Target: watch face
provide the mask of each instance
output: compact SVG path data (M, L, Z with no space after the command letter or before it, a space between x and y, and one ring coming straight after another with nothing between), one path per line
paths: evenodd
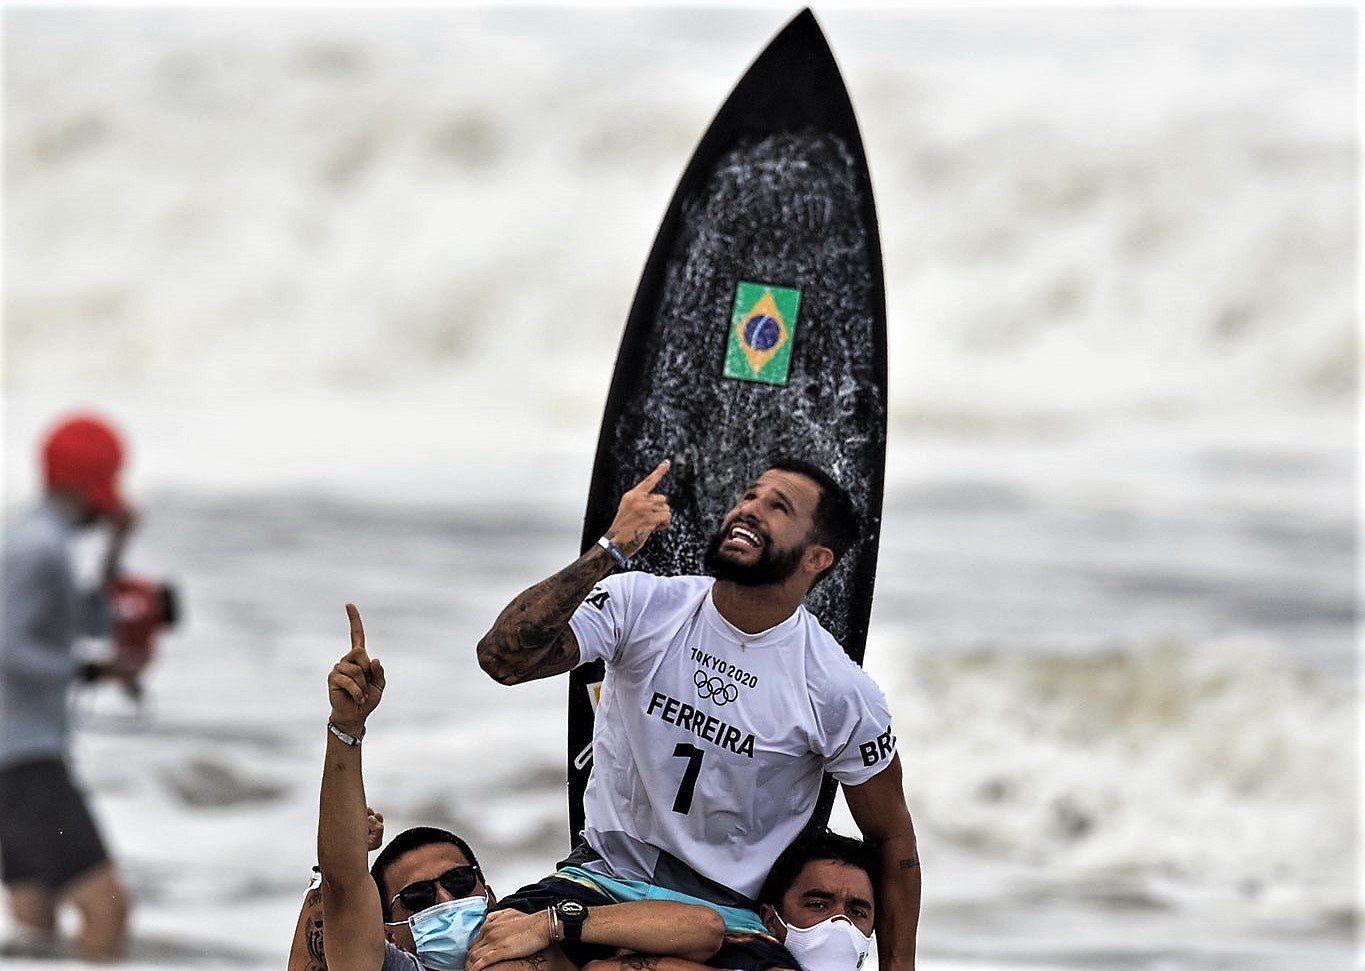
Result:
M583 920L586 916L587 909L585 905L578 901L572 900L564 900L558 904L557 909L561 917L573 921Z

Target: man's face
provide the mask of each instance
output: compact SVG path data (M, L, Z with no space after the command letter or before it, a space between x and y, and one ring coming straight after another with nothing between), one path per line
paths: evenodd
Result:
M392 862L384 873L385 892L390 900L401 890L416 882L432 880L454 867L470 865L470 862L457 845L440 842L423 845L405 853ZM393 943L407 951L416 953L409 924L398 923L385 929ZM390 922L405 922L417 912L407 907L400 897L392 902ZM435 905L456 899L439 882L435 884ZM480 877L467 897L485 893L486 888Z
M820 486L801 474L782 470L768 470L746 489L735 506L728 512L710 542L703 561L707 571L717 578L747 586L778 584L792 576L802 564L802 558L813 545L810 535L814 525L814 514L820 499Z
M835 916L845 917L865 936L872 936L875 920L874 893L868 873L861 868L832 860L817 860L807 863L780 901L778 913L785 922L794 927L807 928ZM780 938L785 939L784 928Z

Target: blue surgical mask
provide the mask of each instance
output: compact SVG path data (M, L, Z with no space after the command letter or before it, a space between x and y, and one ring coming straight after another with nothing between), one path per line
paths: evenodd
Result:
M470 944L481 929L487 916L488 904L486 894L439 903L414 915L408 919L420 963L432 971L464 971Z

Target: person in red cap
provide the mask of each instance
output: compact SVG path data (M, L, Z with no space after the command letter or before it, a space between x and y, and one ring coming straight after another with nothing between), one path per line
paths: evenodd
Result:
M63 905L73 905L82 919L71 949L81 959L108 961L120 956L125 946L130 899L85 802L69 771L68 693L79 674L131 678L116 665L82 665L73 650L78 637L108 633L111 623L109 601L102 591L118 575L123 549L137 519L118 489L125 451L118 435L105 421L91 415L75 415L57 424L42 443L41 458L45 489L41 504L12 518L6 529L3 580L3 631L0 635L0 876L6 888L15 929L13 939L0 946L0 953L45 955L62 954L57 915ZM70 548L78 530L104 523L111 529L100 591L80 591L73 573Z

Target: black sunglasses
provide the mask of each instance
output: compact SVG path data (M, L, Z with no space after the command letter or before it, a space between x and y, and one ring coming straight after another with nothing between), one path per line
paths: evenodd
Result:
M390 902L390 909L400 900L408 910L416 913L427 909L435 904L437 894L436 887L438 883L454 898L470 896L472 891L483 875L477 865L463 865L451 868L433 879L418 881L408 885L396 893Z

